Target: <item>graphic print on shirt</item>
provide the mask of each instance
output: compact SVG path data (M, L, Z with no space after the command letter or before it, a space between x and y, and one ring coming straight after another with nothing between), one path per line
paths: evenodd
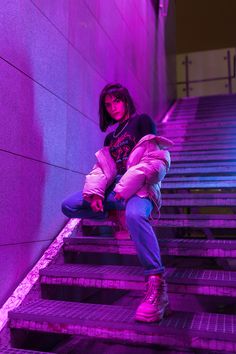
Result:
M126 171L126 163L130 154L130 153L136 144L136 140L135 137L126 132L121 136L116 139L111 143L110 150L111 155L116 163L118 174L124 174Z

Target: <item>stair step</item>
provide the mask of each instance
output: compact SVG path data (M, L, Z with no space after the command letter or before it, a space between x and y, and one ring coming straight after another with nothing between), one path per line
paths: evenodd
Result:
M220 140L219 141L219 137L216 137L216 139L211 139L207 140L205 136L202 140L190 141L184 141L183 138L181 142L180 140L179 142L174 139L174 145L170 148L171 150L175 148L176 147L182 147L187 150L189 146L190 147L198 147L207 150L205 147L206 145L208 148L208 145L210 149L214 149L217 144L220 146L221 146L224 144L230 144L234 146L235 146L235 138L233 137L224 137L224 139Z
M195 129L200 130L198 129L215 128L219 127L223 128L227 128L232 127L236 128L236 124L235 120L227 120L221 121L223 120L219 120L213 121L212 119L206 121L198 120L190 122L185 122L175 123L170 120L169 120L165 123L158 123L157 127L158 133L159 136L161 130L162 131L167 131L167 133L170 129L174 128L177 130L192 129L190 130Z
M152 227L182 227L203 228L236 228L236 215L216 214L162 214L160 219L151 221Z
M183 113L187 112L198 113L207 112L211 114L213 114L219 111L221 112L232 113L236 111L236 107L235 102L226 102L228 103L219 102L215 101L215 102L195 103L188 103L190 104L182 103L177 103L175 107L175 109L173 113L179 113L183 112Z
M192 112L198 115L199 114L204 113L208 113L213 114L219 112L221 112L232 113L236 111L236 107L235 102L230 102L223 104L225 103L215 101L215 102L208 103L188 104L189 105L184 104L176 105L173 113L180 112Z
M167 175L166 179L164 180L168 183L173 182L188 182L186 181L193 182L207 182L205 181L212 182L225 182L227 181L234 182L232 181L236 182L236 176L211 176L213 175L207 176L175 176Z
M151 220L151 225L154 227L182 227L203 228L236 228L236 215L228 214L161 214L160 219ZM109 222L105 219L98 220L88 219L83 219L83 225L90 226L110 226ZM114 221L111 225L114 227L115 223Z
M219 207L228 206L236 206L236 194L230 194L220 193L216 194L210 193L182 193L180 194L176 193L172 194L168 194L164 193L162 197L162 206L203 206L207 207L212 206L221 206Z
M236 110L235 106L235 102L233 105L228 105L227 108L220 104L217 106L211 105L203 107L204 106L197 106L199 107L193 106L187 106L189 107L183 106L175 107L175 110L172 112L171 117L179 114L180 115L185 114L183 115L189 114L193 115L199 119L199 117L204 116L209 116L209 115L213 117L216 115L221 115L219 114L226 115L234 115Z
M226 102L218 101L213 102L208 101L210 102L194 102L194 103L178 102L176 103L174 112L187 112L200 113L205 111L203 110L205 110L211 114L214 114L215 112L222 111L229 112L231 113L236 111L236 108L235 101L230 102Z
M235 161L236 159L236 153L229 153L231 154L223 153L219 154L215 153L210 154L208 153L204 155L205 154L195 154L190 152L184 154L180 153L176 154L172 154L172 162L178 163L189 162L187 161L196 162L206 162L204 161L211 162L231 161Z
M216 174L226 175L227 174L232 174L236 175L236 166L218 166L210 167L212 166L197 167L191 166L193 167L187 167L189 166L183 167L177 167L178 165L177 164L168 171L166 178L170 177L168 176L176 175L180 174L181 176L188 175L197 175L201 176L208 175L213 176ZM231 176L231 178L235 178L235 176Z
M203 109L205 107L210 111L215 109L216 108L225 108L230 109L228 108L233 107L233 109L236 109L235 103L236 99L234 94L232 98L232 99L229 100L224 98L216 96L215 96L211 101L210 96L205 97L205 101L204 102L203 97L199 98L198 98L194 101L179 101L178 99L176 106L177 109L183 107L186 111L187 107L199 110Z
M173 346L178 346L214 350L221 349L233 352L236 351L236 316L230 315L207 313L193 313L175 312L169 317L165 318L159 323L139 323L134 320L135 309L128 307L68 302L45 300L39 300L20 306L9 313L9 328L25 329L27 330L78 335L84 335L89 337L98 338L111 339L114 341L121 340L124 342L136 344L155 344Z
M70 264L64 265L52 265L40 271L41 278L40 280L41 284L74 286L130 290L144 290L145 279L142 267L134 266L104 265ZM169 292L207 295L224 296L236 297L236 272L230 271L211 270L183 269L168 268L166 271L166 279L168 283Z
M217 105L224 106L231 105L235 105L236 95L234 94L221 94L217 95L204 96L196 97L185 97L178 99L177 103L177 107L185 107L192 106L198 108L203 107L201 106L213 107L213 108Z
M173 120L177 118L181 119L187 118L191 118L194 120L201 120L208 119L212 118L214 120L217 118L221 118L222 122L225 118L231 117L229 118L233 118L236 116L235 109L235 108L227 110L208 111L196 112L196 110L195 109L181 110L175 110L171 115L171 121L173 118Z
M215 151L220 150L218 151L224 152L228 150L231 151L233 150L234 151L236 150L236 146L235 142L231 143L226 143L216 144L214 143L210 144L204 143L203 145L199 145L199 143L193 144L186 144L178 145L174 145L168 150L172 153L179 152L189 152L194 151L192 152L203 151Z
M198 142L199 144L208 143L212 143L210 142L217 143L221 142L225 143L229 141L231 141L235 139L235 136L229 133L230 134L225 134L222 132L221 134L209 135L205 134L207 135L201 134L203 135L195 135L197 136L192 135L178 136L167 134L165 134L165 137L171 139L175 144L186 143L191 143Z
M231 188L235 188L236 186L236 181L198 181L190 182L192 181L186 182L171 182L170 179L165 179L162 185L162 190L181 189L214 189Z
M170 116L170 119L181 118L189 117L193 119L194 121L209 120L211 119L214 120L220 117L222 121L229 119L235 116L236 114L236 109L234 105L234 107L230 107L227 109L220 109L220 107L219 106L217 110L210 109L206 110L205 109L199 110L194 109L196 108L175 108L175 109Z
M190 256L230 258L236 257L236 240L217 240L195 239L158 239L161 251L161 254L165 255L186 256L186 257ZM64 238L64 252L98 253L108 253L128 255L136 255L136 251L135 246L132 240L117 240L110 237L75 237Z
M197 111L194 107L193 109L187 108L189 109L183 108L176 108L175 106L175 109L169 117L169 119L173 120L177 118L181 119L190 118L195 121L210 120L210 119L215 120L219 118L223 121L228 120L226 119L231 119L236 116L236 111L235 107L231 107L228 109L223 109L211 110L213 109Z
M185 135L192 136L217 135L222 134L226 135L228 134L232 136L236 134L236 126L226 127L212 127L204 128L206 129L199 127L198 129L197 127L193 128L192 129L191 125L188 127L183 127L182 129L179 127L174 127L171 129L170 127L165 129L160 129L159 132L160 135L170 135L173 131L174 129L174 133L172 136L173 138L177 137L181 137Z
M168 121L174 124L183 123L187 123L191 124L191 122L195 122L200 121L198 122L207 121L205 122L212 121L214 122L219 121L235 121L236 114L235 113L231 114L228 114L223 112L219 114L210 114L204 115L202 114L198 116L197 117L195 113L191 114L190 112L185 114L181 113L177 113L176 115L172 115Z
M234 148L235 149L223 150L222 152L222 149L216 149L207 151L208 156L216 155L223 156L235 159L236 153L236 149ZM199 156L206 155L206 151L202 150L194 151L188 151L182 150L184 151L171 151L172 160L176 158L176 156Z
M195 161L193 162L189 161L181 163L182 162L178 162L172 161L171 169L180 168L195 168L200 167L204 168L209 167L219 167L219 162L213 161L205 161L199 162ZM236 161L221 161L220 164L220 166L224 167L235 168L236 166Z

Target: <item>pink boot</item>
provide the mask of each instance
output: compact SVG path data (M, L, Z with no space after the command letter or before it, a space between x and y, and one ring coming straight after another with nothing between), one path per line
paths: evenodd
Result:
M160 321L168 310L168 304L169 304L167 292L167 285L163 277L158 275L150 275L147 282L146 286L146 290L144 298L136 311L135 320L145 322L151 322Z

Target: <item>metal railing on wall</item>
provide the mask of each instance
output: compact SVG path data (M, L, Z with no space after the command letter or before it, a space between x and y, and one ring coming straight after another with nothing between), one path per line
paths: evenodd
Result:
M232 95L232 81L236 76L236 57L234 54L233 59L233 74L231 74L231 62L232 64L231 57L231 53L228 49L226 55L223 59L227 61L227 70L228 74L227 76L208 78L207 79L191 80L189 78L189 67L192 63L191 59L190 61L188 55L186 55L184 60L182 63L185 67L185 80L183 81L179 81L175 84L180 85L185 85L184 89L182 90L186 92L186 96L189 97L190 93L191 90L192 92L191 84L198 83L216 81L223 80L227 80L228 82L226 87L228 87L228 93Z

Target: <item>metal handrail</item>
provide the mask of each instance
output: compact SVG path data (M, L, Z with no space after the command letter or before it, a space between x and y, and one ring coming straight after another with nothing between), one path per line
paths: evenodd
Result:
M224 59L227 59L228 69L228 76L211 78L206 79L190 80L189 79L189 69L188 67L192 62L188 60L188 55L185 56L185 60L183 63L185 66L185 77L186 77L185 81L179 81L175 83L178 84L176 85L185 84L185 90L188 97L189 95L189 91L192 89L188 86L193 83L207 82L224 80L228 80L228 83L229 93L232 93L232 79L236 78L236 57L234 54L233 59L233 75L231 75L231 63L230 52L228 49L226 58Z

